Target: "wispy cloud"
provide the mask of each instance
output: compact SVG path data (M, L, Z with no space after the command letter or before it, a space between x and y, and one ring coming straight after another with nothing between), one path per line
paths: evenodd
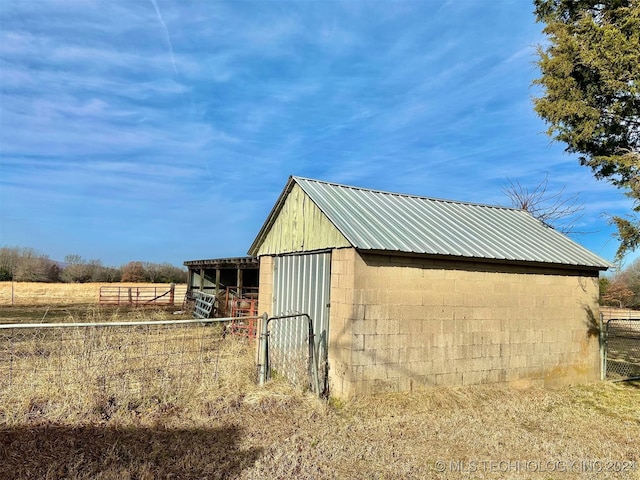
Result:
M140 258L178 263L188 258L243 255L290 174L295 174L388 190L487 203L502 202L501 187L509 177L534 186L549 172L551 186L582 194L587 206L586 229L605 232L581 241L608 256L614 249L602 211L624 212L626 199L607 184L593 180L592 174L541 134L545 127L531 109L534 45L543 39L529 7L520 2L342 1L328 2L197 2L69 0L35 2L3 2L0 6L0 95L0 216L3 243L29 245L57 257L72 252L114 263ZM224 235L207 233L201 218L224 227ZM59 236L55 242L32 244L33 239L52 239L52 232ZM103 229L127 233L118 239ZM197 226L203 234L184 237Z
M173 47L171 40L170 34L166 24L163 18L156 0L150 0L154 8L157 15L158 19L164 30L166 38L170 56L171 62L173 69L176 74L178 73L176 65L174 56Z

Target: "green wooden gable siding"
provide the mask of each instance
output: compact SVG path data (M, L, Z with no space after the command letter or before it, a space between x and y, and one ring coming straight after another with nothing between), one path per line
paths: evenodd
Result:
M278 215L258 249L257 256L319 250L332 248L351 247L350 243L346 239L327 218L326 216L296 183L288 195Z

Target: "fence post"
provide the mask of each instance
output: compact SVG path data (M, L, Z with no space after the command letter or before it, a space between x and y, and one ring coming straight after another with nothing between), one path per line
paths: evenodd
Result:
M259 385L261 386L265 385L267 373L268 351L268 345L267 347L269 333L268 330L268 316L266 312L262 316L260 326L261 326L260 343L259 373Z
M315 391L316 395L321 396L318 373L318 364L315 347L315 333L313 327L313 322L310 316L306 315L308 320L309 338L308 342L309 344L309 371L312 383L312 387Z
M600 343L600 380L604 381L606 374L606 347L604 327L603 316L604 318L602 311L599 316L599 331L600 335L599 339Z
M175 283L171 283L170 288L170 295L169 299L170 305L172 305L173 307L175 300Z

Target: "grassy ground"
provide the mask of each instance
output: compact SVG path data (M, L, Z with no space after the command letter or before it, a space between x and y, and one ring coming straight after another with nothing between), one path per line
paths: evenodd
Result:
M307 478L311 479L484 478L548 479L553 478L640 478L640 383L605 383L548 390L538 388L518 390L502 386L427 389L407 394L388 394L345 401L323 401L278 381L261 388L255 385L254 351L242 343L227 339L216 371L185 394L135 398L121 394L82 398L83 391L74 391L73 398L19 398L20 411L2 415L9 402L0 403L0 479L237 479ZM67 318L70 309L87 318L104 318L105 313L95 307L62 307L59 318ZM39 321L43 306L20 315L14 306L14 320L24 322Z
M0 306L19 306L50 305L98 304L101 286L112 287L124 286L145 287L155 287L161 292L164 288L168 289L170 285L153 284L85 283L53 283L31 282L0 282ZM176 293L175 300L177 305L181 305L186 289L186 284L176 286Z
M142 479L171 478L389 478L640 478L638 442L640 435L640 386L604 384L547 391L536 389L516 392L505 388L485 387L428 390L408 395L385 395L343 403L335 401L324 403L279 383L262 390L248 386L235 392L227 391L187 405L160 403L134 409L124 406L107 421L89 411L83 421L48 420L46 411L21 424L0 427L0 478Z
M19 323L49 323L115 321L158 320L193 318L190 312L181 312L178 306L170 308L162 308L147 307L143 308L127 307L103 307L93 304L54 304L49 306L42 305L30 306L0 306L0 323L6 324ZM178 312L177 316L174 312Z

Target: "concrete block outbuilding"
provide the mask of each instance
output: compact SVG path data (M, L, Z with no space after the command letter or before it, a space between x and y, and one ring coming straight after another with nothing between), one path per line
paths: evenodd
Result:
M463 385L485 383L507 383L519 385L558 385L599 380L599 344L597 334L599 272L608 268L609 263L522 210L384 192L291 176L248 253L260 259L259 311L275 315L292 311L304 311L314 318L319 353L327 371L330 394L344 397L384 391L405 391L425 385Z

